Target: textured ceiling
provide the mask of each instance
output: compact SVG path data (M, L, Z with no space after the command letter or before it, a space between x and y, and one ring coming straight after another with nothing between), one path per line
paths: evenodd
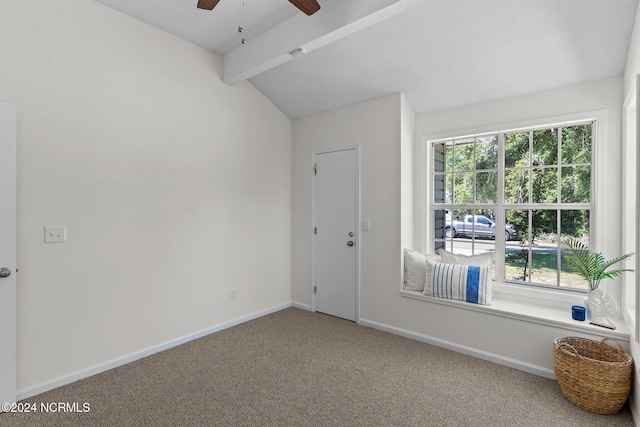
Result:
M426 112L450 108L596 80L617 77L623 75L638 0L367 0L368 5L403 6L394 13L387 13L367 25L361 25L310 50L307 55L275 65L251 77L250 81L287 115L293 119L401 91L415 112ZM174 34L227 57L243 53L236 30L239 22L239 0L224 0L212 11L202 11L195 8L196 0L97 0ZM359 3L351 0L320 0L323 9L311 18L303 15L286 0L245 0L245 29L250 43L266 32L274 38L295 40L297 34L287 34L287 23L319 27L321 19L330 20L330 8L342 8L340 14L345 15Z
M240 37L237 31L240 21L240 0L222 0L212 11L197 9L197 0L95 0L149 24L192 42L210 51L223 55L240 44ZM244 0L245 37L249 40L297 14L298 10L286 0Z

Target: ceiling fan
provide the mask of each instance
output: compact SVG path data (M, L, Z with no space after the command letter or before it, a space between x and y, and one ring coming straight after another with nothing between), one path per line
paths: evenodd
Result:
M296 7L307 15L310 16L316 12L320 9L319 3L315 0L288 0ZM220 0L198 0L197 7L201 9L211 10L218 4Z

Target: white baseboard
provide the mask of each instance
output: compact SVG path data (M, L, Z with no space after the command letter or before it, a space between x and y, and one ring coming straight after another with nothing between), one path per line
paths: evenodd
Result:
M470 347L454 343L407 330L372 321L364 319L360 319L360 324L366 326L429 344L488 361L547 378L556 380L555 374L553 370L521 361L490 353Z
M307 311L312 311L312 306L310 305L305 304L297 302L293 301L295 302L292 302L292 307L300 309Z
M285 303L216 325L212 327L154 346L135 352L95 365L73 372L21 389L17 391L17 401L22 400L48 391L79 380L104 372L117 367L194 340L264 316L297 305L290 303Z

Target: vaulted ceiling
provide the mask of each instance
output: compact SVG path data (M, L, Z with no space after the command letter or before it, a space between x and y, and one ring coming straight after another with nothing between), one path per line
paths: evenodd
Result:
M185 39L223 56L225 82L232 84L248 80L286 114L293 119L401 91L415 112L430 112L586 82L622 76L624 71L638 0L319 0L321 10L308 17L286 0L223 0L211 11L196 9L197 0L96 0L133 17ZM249 42L243 45L237 32L244 1L244 35ZM290 53L301 48L306 54L296 57Z

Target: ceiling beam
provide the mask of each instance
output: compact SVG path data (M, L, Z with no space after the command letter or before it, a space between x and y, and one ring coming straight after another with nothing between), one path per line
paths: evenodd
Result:
M338 0L322 3L322 8L311 17L300 13L244 44L240 45L223 56L223 81L231 85L239 83L295 58L289 53L297 49L303 49L303 53L307 53L396 15L427 0Z

